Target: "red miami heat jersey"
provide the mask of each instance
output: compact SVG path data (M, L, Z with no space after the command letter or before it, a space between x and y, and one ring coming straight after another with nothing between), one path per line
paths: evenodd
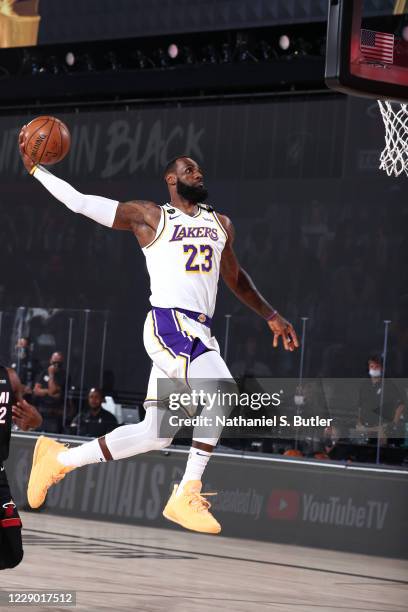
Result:
M14 401L13 392L7 369L3 366L0 365L0 463L8 458L11 433L12 417L12 406Z

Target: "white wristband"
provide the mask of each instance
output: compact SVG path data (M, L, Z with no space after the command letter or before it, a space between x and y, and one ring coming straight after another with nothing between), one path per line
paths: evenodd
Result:
M76 190L67 182L57 177L41 166L35 166L30 173L57 199L67 206L70 210L88 217L99 223L108 227L112 227L115 219L116 212L119 202L101 196L87 195L81 193Z

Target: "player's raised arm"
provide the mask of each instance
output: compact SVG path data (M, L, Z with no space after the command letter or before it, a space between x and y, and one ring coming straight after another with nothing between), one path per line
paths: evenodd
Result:
M267 323L274 335L273 346L277 348L279 337L282 337L282 341L285 349L292 351L299 346L299 343L293 326L276 311L257 289L249 275L240 265L233 249L233 244L235 236L234 228L229 218L223 215L218 215L223 226L227 232L228 238L223 251L221 261L221 274L226 284L239 299L263 318Z
M24 135L24 126L19 134L19 149L25 168L34 177L57 199L73 212L81 214L109 228L134 231L136 226L146 224L150 227L151 208L158 208L153 202L135 201L123 203L100 196L83 194L78 191L67 182L57 177L41 166L34 163L25 150Z

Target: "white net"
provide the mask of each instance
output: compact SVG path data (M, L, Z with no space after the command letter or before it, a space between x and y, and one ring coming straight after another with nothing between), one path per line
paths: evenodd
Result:
M385 127L385 147L382 152L380 158L380 169L384 170L388 176L399 176L404 172L408 177L408 113L407 104L394 103L379 100L378 102L381 112Z

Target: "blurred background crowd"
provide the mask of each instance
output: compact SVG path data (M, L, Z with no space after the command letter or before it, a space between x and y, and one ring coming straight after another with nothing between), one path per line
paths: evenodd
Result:
M221 441L221 445L238 451L276 453L292 456L339 460L343 459L375 462L380 447L382 462L404 464L408 459L407 379L384 377L382 354L368 355L364 363L366 375L361 378L274 379L269 365L258 358L256 338L250 335L237 360L232 362L231 369L238 382L240 392L258 398L260 393L272 393L282 386L280 406L254 407L239 405L230 416L241 416L246 419L277 418L277 427L269 428L260 425L230 428ZM13 351L11 365L19 373L26 399L37 407L44 419L40 431L74 436L97 437L102 436L121 424L140 421L144 418L143 393L126 394L112 387L112 373L105 370L101 386L80 387L62 351L55 349L44 362L36 356L35 339L23 336L18 338ZM175 444L189 443L189 433L186 428L177 435ZM316 426L312 419L317 416L321 419L333 419L331 423ZM295 415L305 419L301 427L291 426ZM281 416L287 417L290 426L280 425Z

